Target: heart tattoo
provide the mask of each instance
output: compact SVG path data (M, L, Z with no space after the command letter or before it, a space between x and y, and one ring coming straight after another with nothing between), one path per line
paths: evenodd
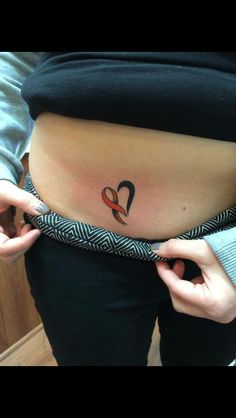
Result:
M112 209L112 213L116 220L121 223L127 225L127 223L123 221L119 213L120 213L127 217L129 212L130 207L134 197L135 192L135 188L133 184L129 181L125 180L118 185L117 192L113 189L110 187L105 187L102 191L102 198L105 204ZM128 188L129 192L129 196L127 202L126 210L120 205L118 203L118 195L117 193L122 187L124 187ZM109 190L112 194L112 200L106 195L107 190Z

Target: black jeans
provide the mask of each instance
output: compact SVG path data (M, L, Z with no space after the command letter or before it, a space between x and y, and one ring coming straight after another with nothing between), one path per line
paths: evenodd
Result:
M166 366L227 366L236 356L236 320L226 325L178 313L173 310L167 287L158 276L154 262L137 260L106 253L99 253L65 244L43 234L25 254L25 266L33 297L42 320L55 357L59 365L70 366L145 366L156 319L158 317L161 338L160 349L162 364ZM191 261L185 261L186 267L185 279L190 279L199 274L199 267Z

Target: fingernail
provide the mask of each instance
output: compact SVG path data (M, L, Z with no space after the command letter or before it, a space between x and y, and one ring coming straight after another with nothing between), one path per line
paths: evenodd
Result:
M151 244L152 251L153 250L159 250L161 245L161 243L157 243L159 242Z
M36 207L36 211L41 214L45 214L49 212L50 210L47 205L42 202L39 204L40 205Z

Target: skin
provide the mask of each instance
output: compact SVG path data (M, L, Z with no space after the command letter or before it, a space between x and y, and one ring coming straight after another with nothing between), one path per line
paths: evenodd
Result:
M224 324L231 322L236 316L236 286L234 286L225 272L208 244L205 240L189 240L171 239L161 244L159 249L153 251L159 256L177 258L172 270L169 266L167 262L163 261L156 262L157 273L167 286L169 290L174 309L178 312L194 316L209 319ZM183 261L177 257L194 261L201 268L201 274L190 281L183 280L185 266Z

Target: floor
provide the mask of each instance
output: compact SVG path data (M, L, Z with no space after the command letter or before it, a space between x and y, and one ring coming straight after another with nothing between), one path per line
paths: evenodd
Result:
M33 330L28 334L0 355L0 366L57 366L56 361L52 354L51 348L43 328L42 323ZM159 334L158 327L156 326L153 333L152 344L150 348L148 359L148 366L161 366L158 347L159 345Z

